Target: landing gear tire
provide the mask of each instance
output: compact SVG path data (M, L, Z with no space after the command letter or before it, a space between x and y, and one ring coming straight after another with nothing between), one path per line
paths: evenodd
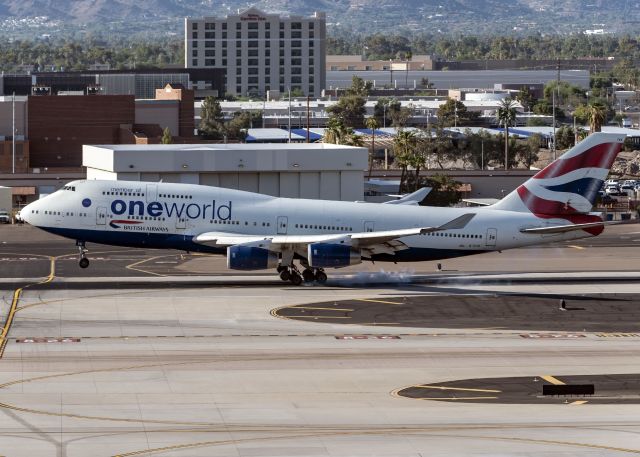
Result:
M316 278L316 276L313 271L309 269L305 269L302 273L302 277L304 280L304 282L308 283L313 282Z
M82 257L79 261L79 266L84 269L88 267L89 267L90 262L88 258L84 257Z
M323 271L319 270L315 273L315 279L318 283L322 284L326 283L327 279L327 276Z
M277 268L277 272L280 273L284 272L282 271L287 271L288 269L288 267L281 265L280 264Z
M296 286L298 286L302 284L303 279L301 275L296 272L295 272L291 275L290 279L291 283Z
M291 274L288 269L286 269L280 272L280 279L285 282L290 280L291 278Z
M78 246L79 256L79 266L84 269L88 267L90 263L88 257L87 259L86 254L87 250L85 246L85 242L81 240L77 240L76 243L77 248Z

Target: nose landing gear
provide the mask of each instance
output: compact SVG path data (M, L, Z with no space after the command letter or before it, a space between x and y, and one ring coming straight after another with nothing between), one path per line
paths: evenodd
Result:
M77 241L76 244L78 248L79 252L79 261L78 263L80 267L84 269L89 267L90 263L89 259L85 256L88 251L85 246L85 242L83 241Z

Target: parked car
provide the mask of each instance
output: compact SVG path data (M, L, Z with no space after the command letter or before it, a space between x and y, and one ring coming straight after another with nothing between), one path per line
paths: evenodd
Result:
M619 202L618 201L617 199L609 195L605 195L599 198L600 205L613 205Z
M612 185L605 187L605 192L607 195L614 196L624 195L627 193L622 192L620 188L617 186L610 186Z
M4 223L7 224L11 223L11 218L8 212L6 211L0 211L0 223Z

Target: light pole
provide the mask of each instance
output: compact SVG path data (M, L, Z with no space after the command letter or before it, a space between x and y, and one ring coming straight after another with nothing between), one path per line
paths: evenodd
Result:
M15 117L15 92L13 92L12 99L12 174L15 174L16 158L16 137L15 139L16 134Z
M288 142L291 143L291 90L289 87L288 92L289 99L288 108Z

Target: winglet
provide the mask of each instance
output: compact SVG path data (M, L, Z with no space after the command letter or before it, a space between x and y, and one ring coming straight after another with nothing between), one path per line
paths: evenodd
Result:
M432 188L430 187L424 187L412 193L403 196L397 200L393 200L385 202L382 204L401 205L417 205L431 192Z
M453 230L461 229L465 228L468 223L475 217L476 213L469 213L458 217L438 227L436 231Z

